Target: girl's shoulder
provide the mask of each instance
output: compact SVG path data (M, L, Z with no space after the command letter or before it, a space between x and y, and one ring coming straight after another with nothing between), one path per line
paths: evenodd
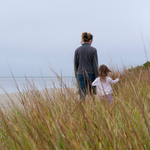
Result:
M112 80L109 76L108 76L106 76L106 80L109 80L107 81Z
M98 77L93 81L100 81L100 77Z
M111 78L108 76L106 76L106 78Z

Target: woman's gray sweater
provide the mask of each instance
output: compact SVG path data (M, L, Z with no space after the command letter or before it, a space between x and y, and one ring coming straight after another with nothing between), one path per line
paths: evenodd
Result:
M77 74L95 74L95 79L98 75L98 61L97 52L96 48L92 47L89 43L83 43L82 46L78 47L75 51L74 60L74 66L75 76L77 79Z

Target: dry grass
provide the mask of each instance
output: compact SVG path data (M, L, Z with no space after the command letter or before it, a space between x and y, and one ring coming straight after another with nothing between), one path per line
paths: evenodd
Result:
M73 89L69 89L62 83L61 78L58 77L62 86L61 89L54 89L55 91L50 93L45 87L43 96L32 84L28 83L27 89L25 93L20 93L19 99L22 105L22 108L11 105L9 109L0 110L0 149L30 150L59 149L81 150L88 149L120 149L150 149L150 75L150 68L145 70L135 71L131 70L130 72L126 70L122 71L121 80L114 87L114 105L110 106L107 102L101 102L96 96L93 100L91 96L87 97L85 101L80 101Z

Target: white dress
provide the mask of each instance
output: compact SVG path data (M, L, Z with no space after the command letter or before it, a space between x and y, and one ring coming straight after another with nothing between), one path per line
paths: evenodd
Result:
M118 82L119 80L119 78L118 78L114 80L112 80L108 75L106 78L106 82L102 82L100 81L100 77L98 77L92 82L92 86L96 86L97 88L97 93L98 95L102 95L102 96L106 94L106 95L114 93L113 92L111 85L112 84L114 84Z

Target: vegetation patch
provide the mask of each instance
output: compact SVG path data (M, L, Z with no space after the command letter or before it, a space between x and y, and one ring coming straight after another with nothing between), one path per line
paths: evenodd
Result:
M97 96L87 96L84 101L80 101L79 96L74 89L67 88L66 84L62 84L61 78L57 77L62 85L60 89L54 88L51 92L45 87L42 93L35 88L31 83L24 93L19 92L20 97L16 97L20 100L22 107L11 104L9 108L4 108L0 109L0 149L4 150L8 149L17 150L36 150L57 149L81 150L85 149L89 150L96 149L94 150L105 149L150 149L150 82L149 65L146 70L135 71L135 69L125 70L121 73L121 77L119 83L113 86L114 94L113 96L114 102L113 106L109 104L105 98L102 102Z

